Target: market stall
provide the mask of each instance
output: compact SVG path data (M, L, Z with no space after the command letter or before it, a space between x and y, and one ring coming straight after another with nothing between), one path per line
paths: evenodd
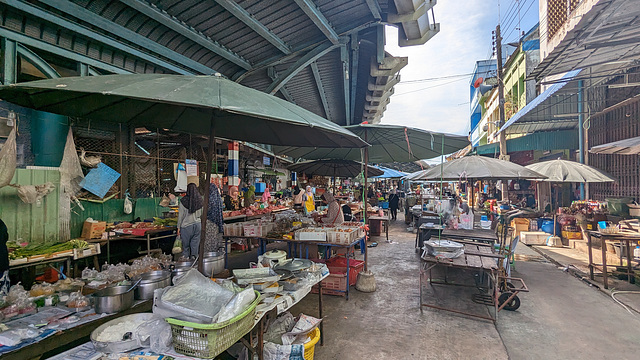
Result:
M347 130L293 104L261 92L247 88L221 77L211 76L146 75L111 75L106 83L101 77L62 78L0 87L1 96L4 100L39 110L65 115L123 124L130 126L148 126L208 136L209 140L207 151L204 187L205 199L209 198L212 169L216 143L215 136L260 143L299 146L308 145L333 148L362 147L368 144ZM253 282L241 283L239 275L235 273L236 283L226 282L221 285L178 263L162 265L173 265L174 285L165 288L162 302L179 306L166 294L173 289L174 300L185 299L178 294L190 294L207 289L228 287L253 296L248 305L244 296L232 305L233 312L227 314L227 320L215 322L213 318L181 317L179 308L170 306L163 316L191 322L188 327L202 329L202 333L223 329L232 332L230 343L219 341L210 336L205 350L219 352L242 338L255 324L253 314L259 313L261 302L268 308L276 299L298 300L309 292L312 284L328 274L327 267L320 265L309 265L294 285L285 294L284 284L276 284L281 277L277 275L272 284L263 290L272 296L255 296ZM88 280L83 290L91 285L107 286L97 290L93 296L95 312L122 312L123 308L101 311L102 297L124 297L133 300L134 289L147 285L143 279L119 280L124 273L119 266L107 265L103 272L97 272L95 280ZM176 344L184 341L181 330L169 336L176 351L188 354L194 350L201 354L202 344ZM205 260L204 241L201 240L197 265L200 271L204 271ZM205 301L208 312L213 307L224 308L227 301ZM32 303L28 296L20 296L26 306L20 309L30 309ZM85 306L87 301L81 291L71 304L77 304L80 298ZM186 273L177 279L197 278L197 282L181 282L176 279L179 273ZM37 332L36 337L27 336L26 342L37 341L42 332ZM206 216L202 216L202 235L206 234ZM208 201L203 201L202 212L207 215ZM203 304L196 301L190 301L187 308ZM150 251L150 238L146 236L147 250ZM164 274L157 282L165 286ZM10 312L17 308L17 304L9 304ZM118 336L136 336L128 331ZM224 290L217 289L219 293L229 294L229 289ZM174 321L170 326L174 328L182 325ZM204 286L192 286L199 281ZM127 300L128 309L134 304ZM164 328L170 325L161 320ZM286 137L278 136L286 132Z

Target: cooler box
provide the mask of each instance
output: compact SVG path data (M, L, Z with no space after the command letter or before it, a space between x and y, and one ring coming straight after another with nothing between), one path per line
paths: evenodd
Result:
M547 233L539 231L532 232L526 231L522 231L520 234L520 242L527 245L545 245L547 238L551 235Z
M255 188L255 192L258 193L263 193L266 189L266 183L263 183L259 182L261 183L256 183L254 184Z

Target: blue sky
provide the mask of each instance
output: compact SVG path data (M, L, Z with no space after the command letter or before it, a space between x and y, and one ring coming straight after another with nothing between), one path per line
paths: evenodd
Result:
M491 53L491 35L499 20L498 9L500 8L503 37L508 42L513 42L518 40L516 27L520 24L521 31L527 31L538 22L538 0L439 0L434 8L436 21L440 23L441 31L424 45L401 48L397 46L397 29L387 25L386 36L386 50L394 56L409 56L409 64L401 70L401 82L397 85L382 119L382 123L403 125L435 131L467 135L469 131L469 76L409 83L411 81L472 73L476 60L486 59ZM520 9L520 17L514 9Z

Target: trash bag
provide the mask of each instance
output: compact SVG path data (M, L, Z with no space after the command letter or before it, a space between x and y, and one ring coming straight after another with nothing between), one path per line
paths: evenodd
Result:
M16 169L17 161L16 157L17 153L16 146L16 132L15 127L10 133L8 138L2 146L0 150L0 188L9 185L14 175Z

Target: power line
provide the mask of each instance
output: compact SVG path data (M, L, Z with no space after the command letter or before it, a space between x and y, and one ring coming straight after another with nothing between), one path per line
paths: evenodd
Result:
M431 81L436 81L446 79L464 77L473 75L473 73L467 73L463 74L449 75L438 77L428 78L418 79L412 80L402 81L398 84L411 84L424 82Z
M463 78L460 79L453 80L445 83L444 83L431 86L406 92L398 94L394 94L393 96L395 97L412 93L429 89L446 85L463 80L467 80Z

